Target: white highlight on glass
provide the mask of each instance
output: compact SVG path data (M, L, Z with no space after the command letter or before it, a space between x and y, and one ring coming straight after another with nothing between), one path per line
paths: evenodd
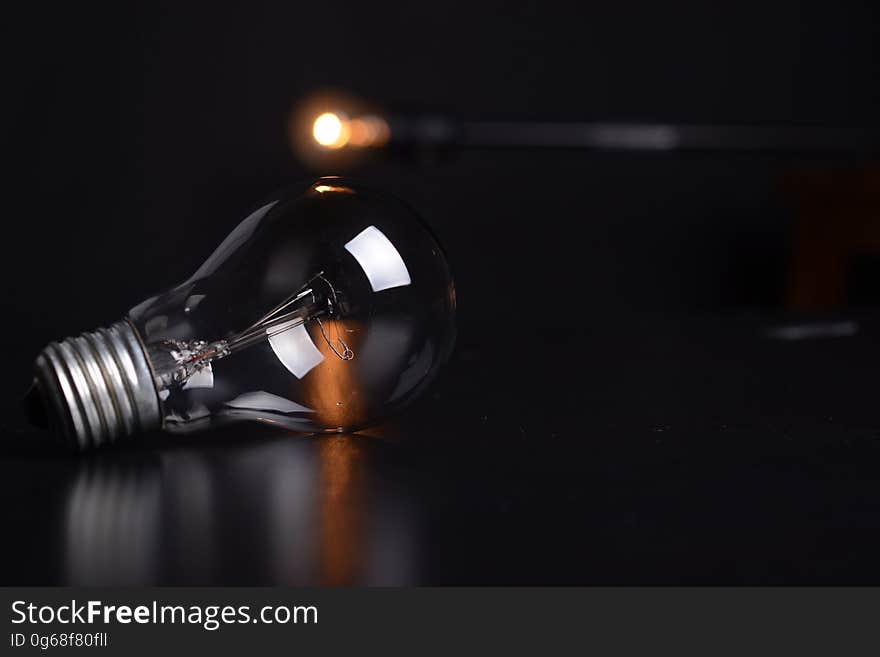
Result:
M268 339L272 350L284 366L300 380L312 369L323 361L324 357L312 340L305 326L299 323L303 320L297 319L267 329Z
M371 225L345 244L345 248L357 261L365 273L374 292L392 288L406 286L411 284L410 274L399 252L388 238L377 228Z
M194 311L201 302L206 298L206 294L196 294L188 296L185 302L184 312L188 313Z
M207 363L200 369L191 375L182 386L182 389L213 388L214 382L213 372L211 363Z
M284 413L314 413L313 409L309 408L285 398L263 391L250 392L245 393L226 403L226 406L239 409L252 410L274 411Z

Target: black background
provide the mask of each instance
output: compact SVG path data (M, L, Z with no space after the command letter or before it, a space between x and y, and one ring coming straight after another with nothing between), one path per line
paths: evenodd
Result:
M792 216L778 185L791 160L749 155L619 155L548 151L468 152L430 161L374 159L349 172L399 194L419 210L445 244L457 280L460 316L458 352L431 395L397 422L364 436L306 440L251 426L180 441L151 435L113 453L74 459L44 448L17 412L35 354L47 341L113 322L139 300L186 277L261 197L291 181L336 171L308 171L290 152L285 127L292 104L317 87L341 87L389 106L432 108L471 118L872 125L878 110L877 10L870 4L726 3L249 3L236 6L142 2L104 8L42 5L4 10L1 146L5 163L2 280L4 287L4 500L3 583L738 583L877 582L876 468L874 278L864 285L854 337L789 344L768 339L766 330L780 321ZM304 469L317 477L309 513L288 500L273 512L266 482L285 482ZM84 486L98 530L72 506ZM395 566L376 566L367 553L384 553ZM204 500L181 512L197 485ZM97 502L130 499L113 513Z

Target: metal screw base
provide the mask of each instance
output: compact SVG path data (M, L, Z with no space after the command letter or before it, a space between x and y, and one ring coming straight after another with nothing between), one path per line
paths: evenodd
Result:
M123 320L109 327L51 343L40 353L35 362L35 377L47 414L54 429L77 448L97 447L133 433L158 428L161 424L159 400L146 354L135 331L128 322Z

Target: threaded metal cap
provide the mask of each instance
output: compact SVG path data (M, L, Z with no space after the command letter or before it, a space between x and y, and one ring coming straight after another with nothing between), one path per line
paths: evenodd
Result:
M47 415L54 430L78 448L96 447L133 433L158 428L161 424L159 400L145 351L133 327L123 320L109 327L51 343L39 354L35 362L35 381Z

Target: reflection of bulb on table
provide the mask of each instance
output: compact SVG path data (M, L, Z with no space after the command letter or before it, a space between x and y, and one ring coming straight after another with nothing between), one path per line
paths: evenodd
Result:
M354 430L370 425L405 406L426 386L453 346L455 293L449 270L439 245L411 210L397 200L340 178L322 178L301 193L282 193L247 217L187 281L136 306L125 319L111 327L51 344L37 357L35 391L56 428L80 446L98 445L130 433L162 426L169 431L187 431L230 419L256 420L306 432Z

